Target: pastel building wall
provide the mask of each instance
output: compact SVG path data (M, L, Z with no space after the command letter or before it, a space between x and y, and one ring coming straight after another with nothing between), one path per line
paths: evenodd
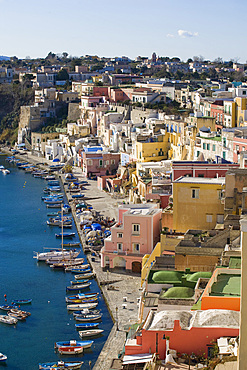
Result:
M131 205L119 207L119 218L118 223L111 228L111 236L105 239L104 246L101 251L101 267L104 269L109 269L120 268L134 272L141 273L141 265L142 259L145 254L150 254L160 238L161 216L162 210L156 208L156 205Z

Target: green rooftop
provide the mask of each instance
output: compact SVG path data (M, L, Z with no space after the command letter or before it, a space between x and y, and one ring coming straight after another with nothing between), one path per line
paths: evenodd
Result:
M230 296L240 297L241 289L241 275L220 274L217 278L217 281L212 285L211 289L210 296L217 296L232 297Z
M194 295L194 290L190 288L186 287L174 287L170 288L166 291L161 293L159 297L159 299L188 299L193 297Z
M237 269L241 269L241 257L230 257L229 266L229 268Z

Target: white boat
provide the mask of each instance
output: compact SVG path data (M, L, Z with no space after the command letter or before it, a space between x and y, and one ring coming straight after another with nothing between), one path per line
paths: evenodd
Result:
M0 354L0 362L3 362L7 360L7 356L1 353Z
M17 323L19 321L15 318L7 315L0 315L0 322L7 324L8 324L12 325Z
M64 355L75 355L83 353L83 347L81 346L70 346L66 347L62 346L58 348L58 350L59 354Z
M65 268L65 271L68 272L72 270L73 269L86 269L90 267L90 265L88 264L81 265L79 263L78 265L74 265L68 266Z
M98 304L98 302L93 302L95 303L85 303L75 304L67 305L67 310L73 311L87 309L91 309L95 308Z
M91 337L96 336L103 333L104 330L102 329L93 329L89 330L85 330L81 331L78 332L80 337L82 338L87 337Z
M69 257L70 258L74 258L78 256L80 252L71 250L67 251L68 250L52 250L54 251L44 252L39 253L34 251L35 255L33 258L37 259L39 261L46 261L48 258L49 260L52 259L57 260L63 258Z
M10 173L11 172L7 169L3 169L2 172L5 176L6 175Z

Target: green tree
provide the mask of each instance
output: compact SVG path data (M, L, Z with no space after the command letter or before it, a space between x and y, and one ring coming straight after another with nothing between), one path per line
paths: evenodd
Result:
M65 81L69 80L69 75L66 69L65 70L64 68L60 70L57 75L57 80L60 81Z

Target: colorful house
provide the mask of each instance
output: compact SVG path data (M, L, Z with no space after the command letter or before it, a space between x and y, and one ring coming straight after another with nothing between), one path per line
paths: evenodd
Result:
M239 335L239 326L240 314L236 311L211 309L204 311L200 311L174 310L155 312L151 310L145 321L140 332L137 332L134 339L127 339L125 346L125 355L130 355L146 353L158 353L161 360L166 358L167 341L169 340L169 348L181 353L200 355L205 354L206 358L209 353L209 349L213 347L213 342L223 336L235 337Z
M134 272L141 272L141 265L143 256L147 254L151 254L152 250L159 241L160 235L161 216L162 210L156 208L156 204L144 204L140 205L124 205L119 207L119 216L118 223L111 228L111 236L105 239L104 246L101 250L101 266L104 270L108 269L120 268Z
M135 145L135 151L136 159L141 162L157 161L161 161L162 160L167 159L168 147L168 135L157 135L155 136L149 137L146 139L142 141L137 141Z
M174 229L180 232L185 232L189 229L209 230L215 227L217 223L224 223L224 205L222 201L225 184L225 178L201 178L181 177L173 182L173 229Z

